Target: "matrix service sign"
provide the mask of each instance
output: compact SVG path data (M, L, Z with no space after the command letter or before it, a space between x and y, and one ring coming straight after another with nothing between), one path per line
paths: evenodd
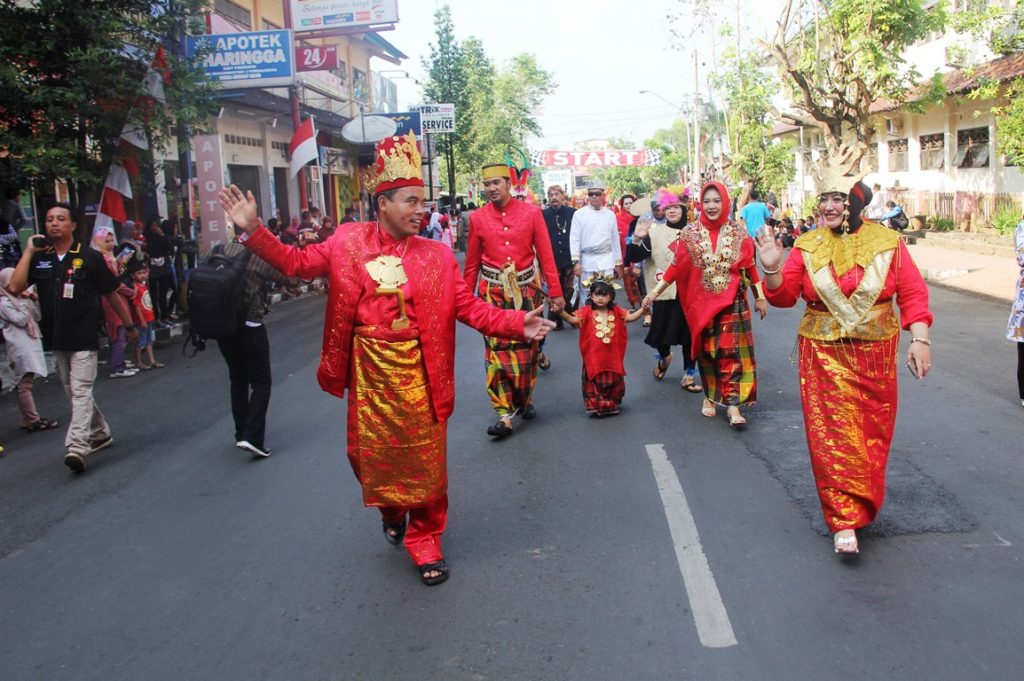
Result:
M410 107L410 111L420 113L421 125L423 134L455 132L455 108L453 103L442 103L440 104L429 104Z
M394 23L398 21L397 0L290 0L293 31L298 33L385 23Z
M187 36L187 48L189 56L196 54L204 44L209 44L209 50L203 61L203 68L210 77L220 82L222 87L228 89L275 87L293 85L295 69L292 33L286 29L268 31Z

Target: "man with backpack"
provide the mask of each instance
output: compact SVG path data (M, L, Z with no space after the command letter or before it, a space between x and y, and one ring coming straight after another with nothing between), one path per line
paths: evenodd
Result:
M272 384L268 336L263 321L265 310L262 292L264 282L269 280L283 285L296 286L300 283L297 279L286 277L235 240L224 246L221 252L210 257L193 272L190 279L189 309L191 330L200 338L215 339L229 369L231 403L237 448L250 453L256 458L267 458L271 453L265 442L265 429Z

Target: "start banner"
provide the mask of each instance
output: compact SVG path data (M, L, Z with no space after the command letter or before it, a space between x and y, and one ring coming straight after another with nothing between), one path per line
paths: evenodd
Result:
M660 163L661 150L635 149L633 150L574 151L547 150L531 152L531 164L540 167L604 167L627 166L654 166Z

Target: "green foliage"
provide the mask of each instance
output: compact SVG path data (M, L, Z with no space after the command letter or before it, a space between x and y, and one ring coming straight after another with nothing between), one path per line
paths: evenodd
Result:
M1003 206L996 210L992 217L990 226L994 229L1002 236L1014 234L1017 224L1022 220L1021 209L1011 206Z
M939 217L934 217L927 220L933 230L943 232L953 231L955 227L955 223L952 219Z
M142 80L157 49L164 42L178 37L189 26L203 27L204 0L108 0L104 2L66 2L62 0L38 0L29 4L2 0L0 6L0 147L13 161L16 183L28 180L45 185L62 178L81 188L102 186L108 168L117 153L117 141L126 121L146 131L152 145L163 148L170 143L168 129L176 120L195 127L213 111L213 87L201 69L199 56L189 61L167 54L172 83L165 86L166 106L147 99Z
M555 91L552 75L539 65L534 55L526 53L518 55L499 67L487 55L481 42L473 36L460 43L456 38L450 7L446 3L435 12L435 32L439 42L430 45L430 55L423 61L429 77L423 91L428 102L453 102L456 107L456 132L437 136L445 172L453 189L464 186L467 179L479 176L481 165L503 161L505 152L515 146L523 146L525 137L539 134L541 130L534 115L545 97Z
M784 115L784 119L795 124L816 127L824 135L823 164L842 172L856 172L868 144L870 107L875 100L884 98L897 105L904 103L909 93L914 92L921 74L906 65L903 55L912 44L945 25L946 16L943 2L929 9L922 0L826 0L810 3L787 0L778 23L779 29L772 41L765 44L778 69L795 110Z
M722 69L711 76L712 85L722 92L728 107L731 125L729 174L734 181L750 181L761 192L781 191L792 178L794 171L793 146L789 141L779 143L770 139L772 124L772 98L777 92L777 81L762 68L756 54L749 53L741 58L729 53Z
M950 24L957 32L971 35L987 41L991 49L997 54L1005 55L1024 50L1024 0L1017 0L1008 6L1001 0L972 0L964 11L958 11L952 15Z

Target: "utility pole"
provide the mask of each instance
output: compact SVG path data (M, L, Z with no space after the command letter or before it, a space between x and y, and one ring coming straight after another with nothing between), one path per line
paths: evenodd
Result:
M302 123L298 93L298 86L294 84L289 87L289 93L293 123L293 134L298 130ZM301 211L309 208L307 192L307 172L304 167L299 170L297 177L299 193L299 210ZM285 28L289 30L293 29L291 10L291 3L286 0L283 4Z
M179 120L176 124L176 134L178 145L178 173L181 207L178 222L180 232L185 238L192 240L197 237L193 218L191 197L192 187L191 168L192 170L190 131L189 127ZM178 57L183 59L186 55L186 28L183 21L178 29L174 44L174 50Z
M701 178L701 159L700 136L700 95L698 65L698 54L696 50L693 50L694 68L694 108L693 115L694 137L694 183L699 190Z

